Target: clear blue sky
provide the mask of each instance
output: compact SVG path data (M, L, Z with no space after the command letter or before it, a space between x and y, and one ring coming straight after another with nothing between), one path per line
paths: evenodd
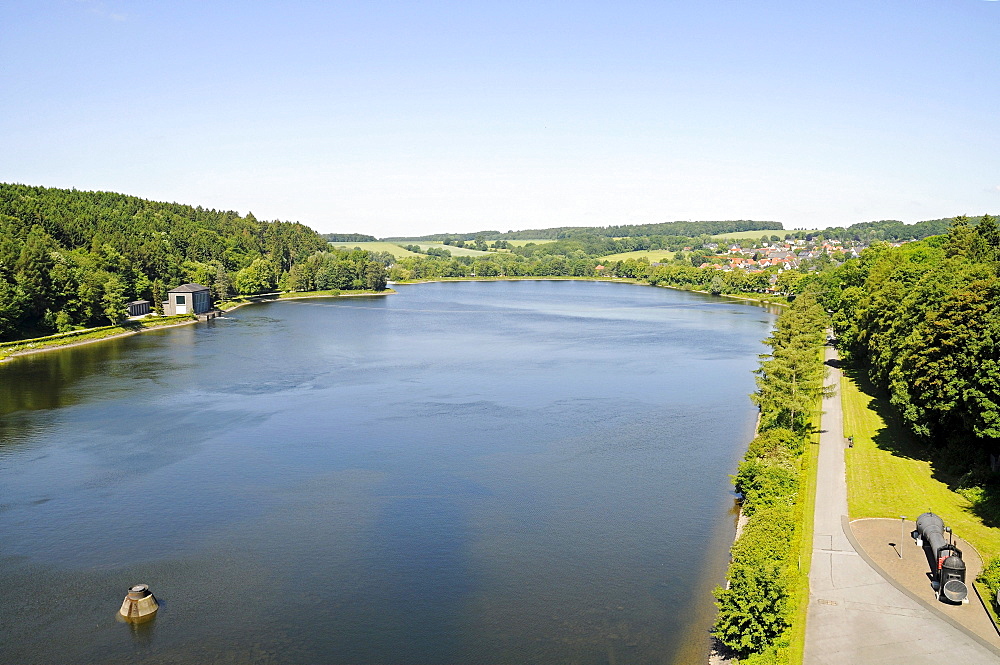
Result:
M1000 211L1000 2L985 0L661 0L657 2L474 2L340 2L5 0L0 8L0 181L112 191L305 223L321 231L370 233L381 237L435 232L750 218L812 228L882 219L917 220Z

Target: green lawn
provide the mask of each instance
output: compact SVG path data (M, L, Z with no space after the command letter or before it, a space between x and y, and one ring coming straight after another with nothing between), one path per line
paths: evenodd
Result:
M419 256L419 255L404 249L395 243L385 242L358 242L354 243L331 243L334 247L338 248L351 250L357 248L372 252L380 252L385 251L390 253L397 258L401 258L411 256Z
M548 239L524 239L522 240L507 240L508 243L513 246L520 247L530 244L540 245L549 243L554 242L554 240Z
M851 519L869 517L898 518L905 515L909 520L930 509L940 515L956 534L974 545L986 561L1000 554L1000 528L987 527L973 512L969 501L949 488L953 480L936 471L928 459L927 452L909 436L883 396L879 395L867 380L860 376L849 377L846 371L840 387L844 412L844 435L854 435L854 447L846 450L849 511Z
M424 241L420 242L404 243L405 244L411 244L419 246L423 249L434 248L449 250L453 256L481 256L488 255L489 252L472 249L466 247L460 248L453 245L446 245L441 242L429 242Z
M338 243L332 245L338 248L349 249L359 248L370 252L388 252L397 258L417 256L424 256L405 249L397 243L376 241L376 242ZM440 242L414 242L402 242L403 245L416 245L425 250L429 248L436 248L445 249L451 252L452 256L483 256L490 253L468 248L459 248L452 245L445 245Z
M600 258L601 261L607 262L646 258L651 262L669 262L673 260L674 252L666 248L661 250L642 250L608 255Z

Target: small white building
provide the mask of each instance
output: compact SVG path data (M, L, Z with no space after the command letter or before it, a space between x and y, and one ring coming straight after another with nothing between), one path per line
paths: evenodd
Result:
M164 315L201 314L212 310L210 288L198 284L188 283L177 287L167 292L167 300L163 303Z

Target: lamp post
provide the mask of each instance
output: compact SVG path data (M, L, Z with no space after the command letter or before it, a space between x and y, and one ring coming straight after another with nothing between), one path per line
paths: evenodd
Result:
M901 531L900 546L898 550L899 559L903 558L902 550L904 549L902 544L906 541L905 532L905 525L906 517L901 515Z

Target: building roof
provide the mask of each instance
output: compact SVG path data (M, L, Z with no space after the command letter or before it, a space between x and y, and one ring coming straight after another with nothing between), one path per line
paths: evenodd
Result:
M150 302L145 300L136 300L138 301L133 301L128 303L129 306L139 305L146 304L150 304Z
M195 283L186 283L168 291L168 293L183 293L192 292L209 291L209 288Z

